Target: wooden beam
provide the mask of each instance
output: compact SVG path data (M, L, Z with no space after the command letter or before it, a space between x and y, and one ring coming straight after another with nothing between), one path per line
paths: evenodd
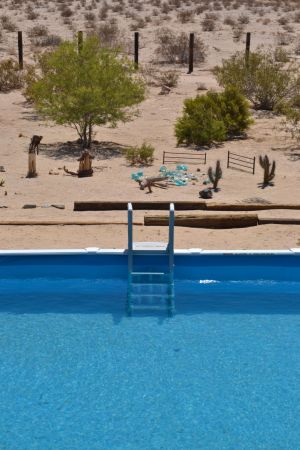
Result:
M262 218L264 217L260 218L259 219L259 225L273 224L282 225L300 225L300 218L276 218L272 217L268 218Z
M207 210L212 211L247 211L270 210L274 209L293 210L300 210L300 204L279 204L271 203L273 204L247 203L241 203L231 204L223 203L207 202Z
M127 206L128 202L122 201L108 202L110 201L74 201L74 211L115 211L113 210L127 211ZM133 210L169 210L170 204L172 202L160 201L135 201L131 202L133 206ZM176 201L178 202L173 202L175 206L175 210L206 210L206 201Z
M175 215L175 226L199 228L214 228L219 229L234 228L249 227L258 225L258 218L257 214L250 214L246 215L242 214L227 214L219 215L214 214L210 215ZM144 226L167 226L169 223L169 216L156 215L154 216L144 216Z
M194 201L177 201L173 202L175 206L175 211L201 210L216 211L253 211L277 209L300 210L300 204L266 204L256 203L258 204L250 203L225 203L207 202L199 200ZM124 201L74 201L74 211L113 211L118 210L123 211L127 211L127 206L128 202ZM169 210L169 206L171 202L161 201L134 201L136 202L131 202L134 210Z
M106 220L108 221L90 220L2 220L0 222L0 226L91 226L114 225L122 225L127 226L127 221L114 221ZM143 222L139 221L135 221L132 225L143 225Z

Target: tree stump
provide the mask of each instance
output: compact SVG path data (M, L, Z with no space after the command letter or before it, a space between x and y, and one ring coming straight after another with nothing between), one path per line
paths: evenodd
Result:
M36 153L30 153L29 151L28 156L28 169L27 178L32 178L37 177L36 164Z
M43 137L44 136L40 136L34 135L31 139L28 152L28 169L27 178L32 178L37 177L36 162L36 156L39 152L39 145Z
M93 175L92 162L94 158L88 150L84 150L81 155L79 159L78 158L79 164L78 177L88 177Z

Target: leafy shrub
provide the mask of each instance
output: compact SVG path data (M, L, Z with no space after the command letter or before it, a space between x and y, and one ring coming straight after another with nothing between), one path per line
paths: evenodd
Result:
M239 52L223 62L222 66L216 67L214 73L220 85L224 87L232 86L236 86L240 92L248 98L253 104L256 109L272 110L276 109L281 102L293 97L299 93L300 89L300 77L295 64L291 63L287 66L285 62L277 61L276 52L265 52L260 51L256 53L250 53L247 63L244 53Z
M163 60L168 63L175 63L184 64L188 62L189 54L189 38L188 34L183 32L177 33L166 27L162 27L164 28L159 29L156 40L158 44L156 51L157 56ZM205 61L206 55L206 47L203 41L195 35L194 52L194 63L201 63Z
M131 147L127 149L126 148L126 153L125 155L128 162L132 165L140 164L145 165L151 164L153 161L153 157L155 149L154 148L151 144L148 144L144 142L140 147Z
M177 144L211 145L216 142L221 142L229 138L242 133L247 129L252 122L247 101L235 88L229 87L222 93L218 93L210 91L205 95L198 96L194 99L185 99L183 116L177 120L175 127L175 134L177 138Z
M19 72L19 67L18 63L14 60L10 58L11 59L2 60L0 63L0 92L8 92L12 90L22 88L22 76L20 70Z

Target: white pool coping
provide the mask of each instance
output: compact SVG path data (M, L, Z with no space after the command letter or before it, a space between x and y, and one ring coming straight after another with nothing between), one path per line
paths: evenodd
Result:
M89 247L84 249L51 249L9 250L0 250L0 256L4 256L43 255L84 255L91 254L114 255L120 255L127 254L127 249L103 249L96 247ZM299 248L266 250L226 250L203 250L199 248L182 249L174 250L175 255L248 255L300 255L300 246Z

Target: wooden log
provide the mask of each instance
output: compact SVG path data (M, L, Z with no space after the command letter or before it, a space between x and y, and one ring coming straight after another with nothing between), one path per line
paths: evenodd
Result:
M241 203L231 204L223 203L207 202L207 210L216 211L253 211L264 210L281 209L300 210L300 204L278 204L273 203L269 204L253 203Z
M262 218L264 217L260 218L259 219L259 225L273 224L280 225L300 225L300 218L285 218L287 217L279 218L274 217L266 218Z
M35 219L29 220L23 219L25 220L4 220L0 221L0 226L102 226L117 225L121 225L128 226L127 221L113 221L109 220L105 221L93 220L37 220ZM144 224L140 221L134 221L133 224L134 225L142 226Z
M31 153L28 153L28 169L27 178L32 178L37 177L36 162L36 155L35 151L34 153L29 152Z
M124 201L74 201L74 211L113 211L117 210L122 211L126 211L128 202ZM169 210L170 206L170 202L164 201L133 201L132 204L134 210ZM176 211L185 210L206 210L206 201L175 201L174 203Z
M226 214L222 215L175 215L175 226L189 227L198 228L214 228L219 229L234 228L238 228L254 226L258 225L258 218L257 214L251 214L247 215L241 214ZM154 215L156 216L144 216L144 226L168 226L169 222L168 216Z
M253 211L277 209L300 210L300 204L263 204L241 203L232 204L226 203L205 202L200 200L194 201L177 201L173 202L175 206L176 211L202 210L215 211ZM128 201L74 201L74 211L100 211L127 210ZM169 210L170 202L162 201L133 201L132 204L134 210Z
M166 176L162 176L160 177L149 177L145 178L142 180L137 180L139 184L141 190L144 190L147 186L149 193L152 193L151 187L154 186L158 185L162 182L166 181L169 178Z

